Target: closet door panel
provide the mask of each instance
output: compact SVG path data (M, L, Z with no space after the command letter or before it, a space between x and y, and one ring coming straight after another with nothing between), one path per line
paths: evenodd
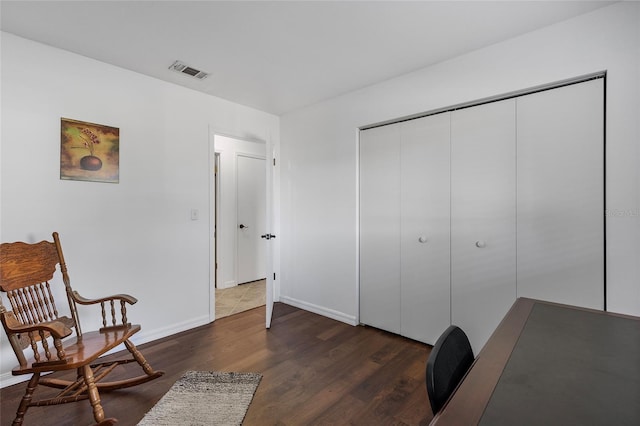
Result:
M479 351L514 302L516 295L515 282L516 278L515 239L516 224L515 143L515 100L511 99L452 112L451 143L451 261L452 323L461 327L468 335L475 353Z
M438 337L450 324L450 134L450 113L443 113L401 123L401 327L402 335L433 345Z
M604 80L599 79L521 97L517 101L518 132L517 137L518 163L517 291L517 295L598 309L604 308Z
M360 132L360 290L360 321L365 324L400 334L400 160L400 125L390 125L366 130Z

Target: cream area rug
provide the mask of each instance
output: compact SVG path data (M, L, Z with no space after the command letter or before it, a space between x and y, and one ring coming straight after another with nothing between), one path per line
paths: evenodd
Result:
M137 426L214 425L241 425L258 386L262 376L256 373L233 373L202 371L187 371L143 418Z

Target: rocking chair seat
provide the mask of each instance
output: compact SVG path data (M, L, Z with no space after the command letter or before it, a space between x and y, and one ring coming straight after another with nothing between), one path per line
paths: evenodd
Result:
M55 365L55 371L75 369L93 362L110 350L116 347L122 343L140 330L141 326L136 324L125 327L115 328L103 331L84 332L81 338L75 337L69 338L69 343L63 342L63 348L66 355L65 361L38 362L32 358L28 360L26 367L16 366L12 371L12 375L20 375L38 372L50 372Z

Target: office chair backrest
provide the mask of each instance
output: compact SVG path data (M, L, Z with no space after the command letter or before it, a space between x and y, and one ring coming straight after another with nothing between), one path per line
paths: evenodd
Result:
M426 369L426 381L427 391L434 416L440 410L466 373L474 360L473 352L468 339L464 331L455 325L451 325L438 339L431 352L428 359Z

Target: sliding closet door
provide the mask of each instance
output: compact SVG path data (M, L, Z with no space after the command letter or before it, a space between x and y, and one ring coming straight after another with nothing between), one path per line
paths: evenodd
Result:
M462 328L468 335L475 353L479 351L515 300L516 295L515 280L516 219L515 146L515 100L506 100L452 112L451 141L451 260L452 323Z
M400 143L400 125L391 125L360 131L360 322L396 333L400 333Z
M401 127L401 329L402 335L433 345L438 337L450 324L450 127L450 112L402 122Z
M604 79L599 79L521 97L517 101L518 133L517 140L518 164L517 294L522 296L599 309L604 308Z

